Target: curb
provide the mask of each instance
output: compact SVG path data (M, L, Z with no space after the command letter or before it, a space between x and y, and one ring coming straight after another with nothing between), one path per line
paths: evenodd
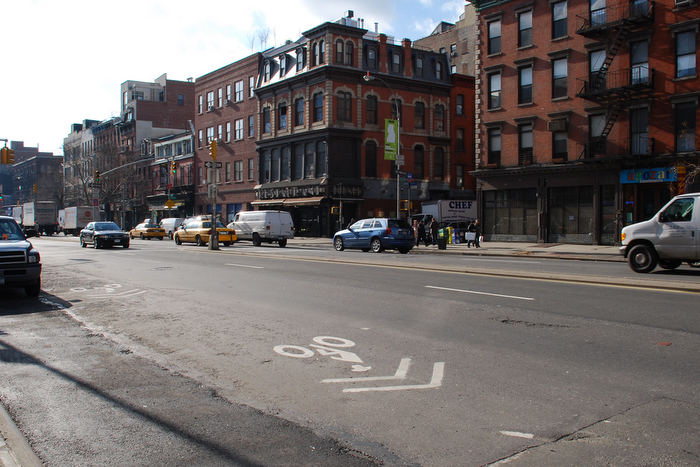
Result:
M25 437L17 427L14 421L1 402L0 404L0 466L5 467L43 467L44 464L34 452Z

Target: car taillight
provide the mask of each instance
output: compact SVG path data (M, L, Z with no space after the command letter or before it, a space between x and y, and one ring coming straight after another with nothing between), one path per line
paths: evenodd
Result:
M233 235L237 234L236 233L236 231L232 229L230 233Z
M391 227L387 227L385 234L386 235L391 235L392 231Z
M270 225L266 225L265 229L266 227L266 230L270 230Z

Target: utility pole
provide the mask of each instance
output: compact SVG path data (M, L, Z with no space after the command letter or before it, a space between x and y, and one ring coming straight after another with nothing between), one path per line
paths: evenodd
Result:
M216 180L218 171L222 164L222 163L216 161L217 155L217 140L212 140L209 146L209 155L214 160L205 162L205 167L207 167L209 172L209 196L211 199L212 205L211 228L212 228L208 246L208 250L219 250L216 214L216 207L217 187Z

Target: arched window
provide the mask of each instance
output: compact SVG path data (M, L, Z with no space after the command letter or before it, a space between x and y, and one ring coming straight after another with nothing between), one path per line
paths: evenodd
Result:
M269 61L265 63L264 70L264 78L265 82L269 81L271 76L271 70L270 63Z
M336 64L343 64L344 56L344 44L341 39L336 42Z
M312 66L316 66L319 62L319 58L318 54L319 52L319 48L317 43L314 43L313 47Z
M319 64L321 64L325 63L325 41L321 40L320 42L319 51Z
M418 77L423 77L423 58L419 57L417 57L415 61L415 76Z
M304 49L298 49L296 55L296 67L297 71L302 71L304 66L305 54Z
M283 54L279 57L280 77L283 77L286 73L286 56L287 55Z
M352 42L348 41L346 44L345 51L345 64L349 66L353 66L354 62L353 56L354 54L354 47Z
M397 73L401 72L400 71L400 57L399 53L395 51L395 52L392 53L392 72Z

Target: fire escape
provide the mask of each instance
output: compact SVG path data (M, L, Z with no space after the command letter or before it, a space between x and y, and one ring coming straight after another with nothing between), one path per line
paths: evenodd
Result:
M609 70L630 32L651 27L653 23L653 14L655 2L648 0L633 0L589 11L588 17L578 16L583 23L576 32L582 36L604 42L605 46L605 57L602 63L585 78L577 78L582 87L576 96L596 102L607 107L604 126L596 136L591 136L589 141L582 145L578 159L589 158L597 156L611 157L651 152L651 142L647 139L642 142L629 138L619 141L609 141L608 137L619 116L627 107L629 103L652 91L653 73L648 64L634 65L630 68L623 68L613 72Z

